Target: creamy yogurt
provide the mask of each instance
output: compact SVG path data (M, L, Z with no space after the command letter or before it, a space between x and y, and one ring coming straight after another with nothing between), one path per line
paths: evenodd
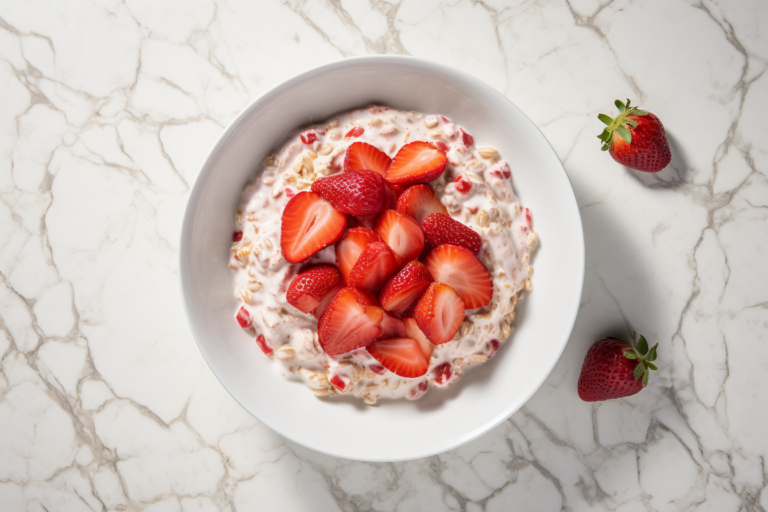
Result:
M346 394L360 398L370 405L382 398L421 398L431 386L446 387L457 381L468 367L482 363L493 356L512 331L516 303L523 290L531 291L529 257L536 240L529 210L521 206L513 190L510 167L493 148L476 148L469 133L446 117L394 110L381 106L372 106L336 116L327 121L296 132L283 146L269 156L244 189L235 219L235 233L242 232L242 238L232 243L229 267L232 271L235 297L252 319L252 326L246 329L259 342L279 373L289 378L303 381L319 396ZM287 202L295 194L309 189L315 179L342 171L346 148L354 142L361 141L374 145L392 158L403 145L414 140L428 140L447 152L448 163L444 174L430 184L452 216L480 234L484 243L479 257L493 278L493 300L487 307L466 311L466 319L453 340L435 348L427 373L420 378L402 378L385 369L363 348L339 358L326 355L318 342L316 318L292 307L286 300L286 290L292 278L304 267L322 262L335 264L334 246L327 247L302 265L289 263L281 256L280 243L281 216Z

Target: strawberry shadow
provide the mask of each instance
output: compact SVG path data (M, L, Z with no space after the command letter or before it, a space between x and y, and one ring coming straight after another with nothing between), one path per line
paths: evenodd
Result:
M659 172L655 173L649 173L635 170L625 166L624 167L627 173L633 178L645 186L651 188L660 188L673 189L687 184L690 169L685 151L682 145L673 133L666 131L672 157L670 164Z

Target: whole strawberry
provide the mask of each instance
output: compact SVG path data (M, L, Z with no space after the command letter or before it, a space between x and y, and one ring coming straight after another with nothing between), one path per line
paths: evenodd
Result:
M649 350L647 340L642 335L634 346L615 338L609 338L601 340L592 345L586 355L578 382L578 394L581 399L588 402L600 401L634 395L647 385L650 370L657 370L656 366L650 362L656 359L657 344Z
M671 160L671 153L664 128L658 117L651 113L631 106L628 98L626 104L617 99L615 103L621 113L614 119L604 114L599 114L598 118L608 126L598 137L602 142L602 151L608 150L613 159L619 163L633 169L645 172L658 172L667 166Z

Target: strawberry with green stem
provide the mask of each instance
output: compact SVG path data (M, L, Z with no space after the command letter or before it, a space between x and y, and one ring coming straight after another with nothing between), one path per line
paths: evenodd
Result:
M650 370L657 370L656 366L651 362L657 359L657 344L649 349L647 341L642 335L635 344L635 333L633 333L633 343L629 344L616 338L609 338L601 340L592 345L586 355L578 382L578 394L581 399L588 402L599 401L630 396L637 393L648 384Z
M636 170L647 172L657 172L665 168L671 162L671 153L664 128L659 118L653 114L630 105L628 98L626 104L617 99L615 103L620 113L615 119L600 113L597 117L608 126L598 137L602 142L602 151L608 151L614 160L621 164Z

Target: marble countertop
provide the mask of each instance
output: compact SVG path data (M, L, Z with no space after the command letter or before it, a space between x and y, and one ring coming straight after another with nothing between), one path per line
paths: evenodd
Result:
M0 508L4 511L437 511L768 511L768 385L768 129L768 3L757 0L311 0L257 1L237 0L62 2L0 2ZM544 385L524 407L496 429L463 447L424 460L385 464L354 462L320 455L286 441L244 412L214 379L192 339L182 311L177 278L178 229L187 195L203 157L230 120L250 101L271 86L303 70L344 57L377 53L409 54L456 66L488 82L515 102L545 133L564 162L580 205L586 240L586 278L580 314L565 352ZM587 346L606 334L627 336L633 328L659 344L659 367L648 388L635 397L594 404L579 401L575 386ZM600 112L612 113L614 99L628 97L662 118L674 153L671 166L655 176L624 169L599 150Z

